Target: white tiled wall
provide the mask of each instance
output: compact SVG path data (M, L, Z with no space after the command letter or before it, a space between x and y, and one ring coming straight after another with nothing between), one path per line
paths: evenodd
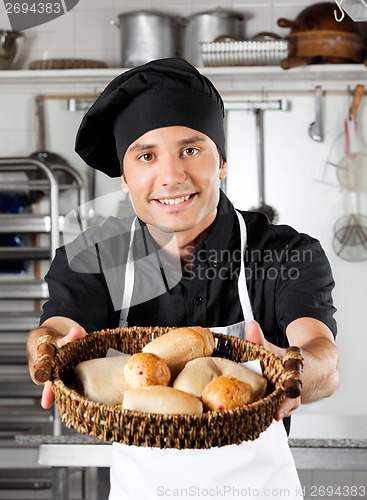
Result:
M318 2L314 0L262 0L242 1L222 0L218 2L211 0L156 0L79 0L77 6L70 12L46 24L25 31L26 41L22 50L22 54L15 67L25 69L32 60L51 58L75 58L104 60L110 67L120 67L120 45L118 28L110 24L110 20L117 20L118 15L125 12L142 9L154 9L183 16L188 16L194 13L213 9L219 6L226 9L233 9L246 15L245 30L245 35L250 37L261 31L270 31L285 36L290 30L277 27L277 20L281 17L293 19L307 6ZM10 29L10 25L5 12L4 2L0 4L0 29Z

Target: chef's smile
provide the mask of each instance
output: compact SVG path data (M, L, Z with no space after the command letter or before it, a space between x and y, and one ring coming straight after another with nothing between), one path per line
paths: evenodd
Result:
M192 194L182 195L168 197L164 197L154 200L164 207L161 208L165 209L174 210L185 208L192 202L193 198L195 195L195 193Z

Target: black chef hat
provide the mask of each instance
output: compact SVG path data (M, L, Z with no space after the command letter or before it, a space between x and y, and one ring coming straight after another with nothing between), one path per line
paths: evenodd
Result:
M177 58L168 58L150 62L130 70L117 77L109 84L84 117L77 134L75 150L88 165L105 173L111 177L117 177L121 175L122 160L129 145L149 130L175 125L186 126L201 132L211 138L225 156L224 125L223 123L224 111L223 101L212 83L193 66L183 59Z

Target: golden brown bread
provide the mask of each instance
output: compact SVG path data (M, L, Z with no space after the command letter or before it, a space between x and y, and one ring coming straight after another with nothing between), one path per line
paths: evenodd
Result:
M215 346L215 342L213 334L208 328L196 327L184 327L170 330L169 332L149 342L142 350L144 353L153 353L166 360L171 372L173 379L181 371L187 362L198 357L211 356Z
M151 353L140 353L133 354L124 367L124 371L126 387L130 389L156 385L161 385L165 386L169 385L171 378L171 374L167 362L163 359L155 354Z
M173 387L180 390L187 392L196 396L200 397L206 385L210 382L218 377L222 374L215 364L215 358L209 357L200 357L188 362L173 382Z
M125 391L122 405L122 409L149 413L172 414L200 414L203 410L203 405L199 398L192 395L167 386L147 386L142 388L132 389Z
M223 358L213 358L213 359L217 367L221 372L222 376L227 376L234 377L240 380L249 384L252 388L254 401L255 401L265 396L267 387L267 381L265 377L259 374L253 370L244 366L239 363Z
M219 376L233 377L247 383L252 387L254 400L262 398L266 392L267 382L265 378L254 371L236 362L224 358L214 357L201 357L188 362L176 378L173 384L175 388L188 392L198 397L200 397L206 385Z
M76 385L77 391L91 400L109 405L121 404L126 387L124 373L124 368L126 364L131 357L130 355L125 355L121 356L111 357L93 359L81 362L75 367Z
M220 376L209 383L204 389L201 397L205 410L216 411L221 412L237 408L253 402L253 392L251 386L247 383L232 377L228 377Z

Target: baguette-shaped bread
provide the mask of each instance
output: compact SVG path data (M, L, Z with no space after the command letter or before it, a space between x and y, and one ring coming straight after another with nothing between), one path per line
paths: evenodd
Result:
M109 405L121 404L124 392L126 388L124 372L124 368L131 356L128 355L112 357L98 358L81 362L75 367L76 385L76 390L88 398L94 401Z
M155 354L149 353L144 353L140 352L133 355L131 357L125 365L124 370L126 388L136 388L155 385L169 385L171 378L171 374L166 361Z
M173 384L174 387L180 390L188 392L200 398L204 389L210 382L220 376L233 377L249 384L252 388L254 401L261 398L266 394L267 382L265 378L254 371L236 362L224 358L214 357L201 357L193 360L187 363L183 370L179 373Z
M122 405L122 409L126 410L130 410L147 413L172 414L200 414L203 410L203 405L199 398L192 395L167 386L147 386L142 388L132 389L125 391Z
M249 404L253 402L253 392L251 386L247 383L237 379L238 378L220 376L209 383L204 389L202 395L202 400L205 410L216 411L220 412L230 410Z
M200 327L184 327L171 330L167 333L149 342L141 351L155 354L166 360L171 372L173 379L181 371L188 361L200 357L207 356L211 356L215 346L215 342L213 334L209 329Z

